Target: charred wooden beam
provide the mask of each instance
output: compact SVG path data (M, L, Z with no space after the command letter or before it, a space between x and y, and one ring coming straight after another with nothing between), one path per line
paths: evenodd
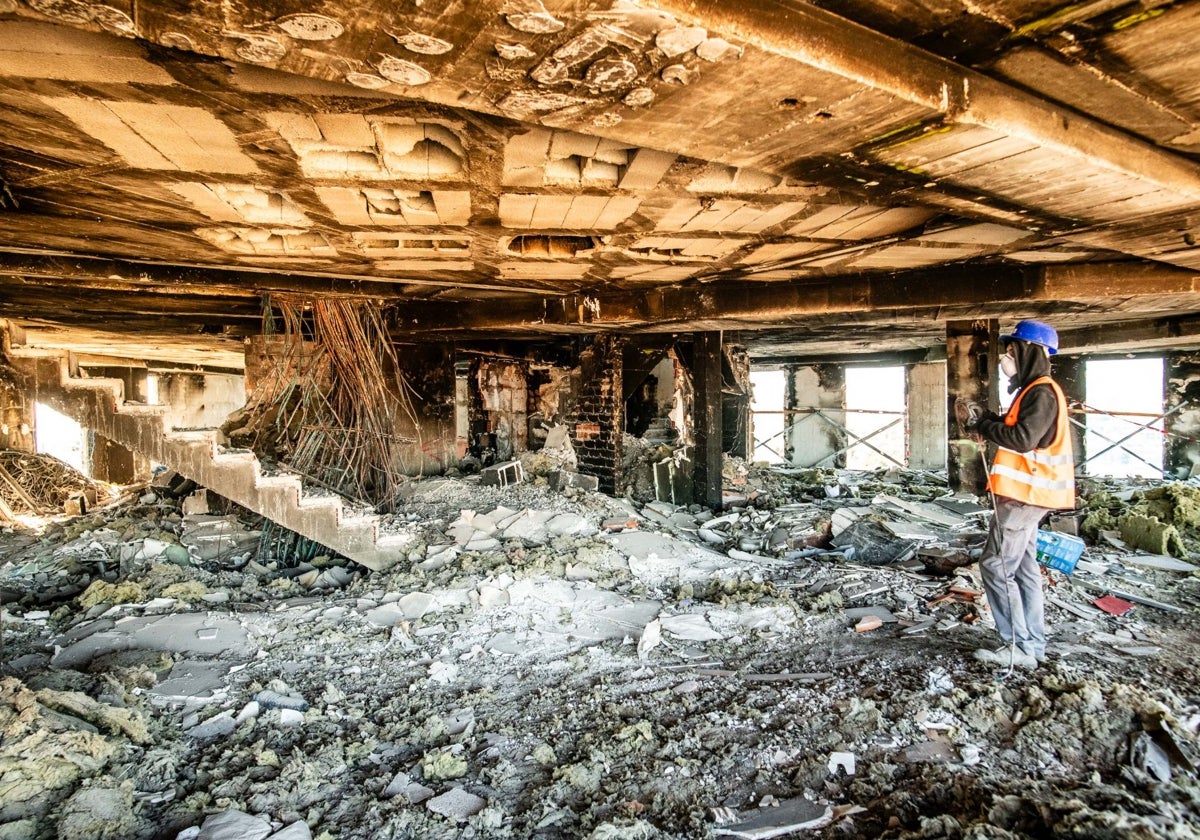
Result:
M1134 351L1147 352L1172 350L1200 345L1200 314L1188 314L1176 317L1121 321L1099 324L1092 326L1060 330L1060 346L1064 352L1098 354Z
M125 290L135 287L157 292L242 296L273 292L337 296L377 300L400 299L408 295L406 287L421 286L477 289L518 293L532 290L508 286L436 279L429 276L379 279L368 275L305 271L286 268L229 267L194 264L177 264L118 259L56 252L40 252L27 249L2 249L0 253L0 277L17 277L29 280L66 281L85 283L103 289Z
M949 121L983 126L1135 176L1148 182L1200 198L1200 167L1190 160L1041 98L904 42L879 33L809 3L792 0L663 0L658 7L704 23L707 27L808 66L834 74L944 115Z
M893 274L859 275L788 282L705 285L591 296L577 295L507 302L502 308L490 303L462 303L451 309L415 302L402 308L398 326L405 331L463 332L501 329L574 332L611 330L674 331L699 328L752 330L785 327L816 315L843 315L880 311L892 313L926 309L969 308L976 312L1011 315L1014 305L1100 301L1144 297L1170 297L1181 305L1200 306L1200 273L1166 266L1122 263L1069 266L957 266Z

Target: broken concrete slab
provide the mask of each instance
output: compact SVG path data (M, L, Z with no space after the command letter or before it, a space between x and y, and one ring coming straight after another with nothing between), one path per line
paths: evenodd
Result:
M402 771L397 773L384 791L383 796L389 798L401 796L410 804L418 804L431 798L434 794L434 790L412 780L408 773Z
M249 529L234 516L191 515L185 518L180 543L185 546L194 562L228 561L256 553L261 536L261 531Z
M963 525L966 521L966 517L951 512L943 506L900 498L892 495L882 494L874 499L875 504L885 503L890 504L912 515L936 524L951 528Z
M232 810L206 817L196 836L197 840L265 840L272 832L270 823L264 819L241 812Z
M713 835L756 840L785 836L796 831L820 828L832 822L832 807L800 797L783 801L776 807L761 807L756 814L738 822L713 828Z
M849 608L844 610L845 618L852 620L858 620L868 616L874 616L884 623L895 623L899 620L890 610L885 607L879 606L866 606Z
M689 613L661 617L661 626L663 631L674 637L694 641L706 642L719 640L723 638L722 634L714 629L704 615L699 613Z
M601 537L628 558L631 574L649 582L675 580L680 582L701 581L708 579L711 575L731 568L730 558L692 542L679 539L669 535L641 529Z
M555 516L546 523L546 529L551 535L561 536L592 534L598 531L586 517L574 513L564 512Z
M53 659L55 667L77 668L104 654L131 649L145 649L201 656L247 659L257 648L250 640L246 630L237 620L202 613L176 613L159 617L131 617L118 620L109 626L57 651Z
M147 690L150 695L165 702L180 702L190 707L220 701L225 695L225 679L233 666L229 662L182 659L176 661L167 677Z
M832 540L832 546L846 550L849 559L869 565L887 565L909 559L915 555L917 548L917 542L897 538L882 525L869 519L857 519Z
M1190 573L1200 571L1200 566L1189 563L1167 555L1141 554L1134 554L1120 557L1120 563L1140 566L1145 568Z
M543 510L525 510L508 522L503 533L504 539L519 539L528 544L543 544L550 538L547 523L556 516L555 511Z

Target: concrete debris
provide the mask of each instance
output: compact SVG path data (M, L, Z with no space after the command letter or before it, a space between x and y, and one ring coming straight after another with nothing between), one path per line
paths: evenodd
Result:
M0 687L0 820L10 836L333 837L421 836L770 837L825 828L834 836L952 837L968 824L1011 834L1053 834L1067 820L1082 837L1119 823L1146 836L1166 836L1154 826L1189 824L1188 792L1200 746L1187 640L1200 602L1200 580L1176 558L1147 555L1094 535L1071 578L1047 569L1049 658L998 683L970 652L997 643L976 567L988 519L924 474L783 470L737 465L739 503L719 512L662 498L618 499L572 487L554 491L540 475L501 487L476 477L417 480L396 516L415 536L405 564L371 574L334 556L283 556L247 535L262 528L208 497L210 512L183 515L179 495L158 487L155 504L127 501L0 542L6 660ZM1189 499L1187 493L1121 499L1108 484L1104 511L1118 519L1133 504ZM190 550L182 540L207 531L245 554ZM1194 544L1198 527L1171 513L1184 545ZM1145 607L1115 615L1096 607L1119 599Z
M855 757L854 753L846 752L835 752L830 755L828 767L830 774L836 775L840 772L844 772L846 775L851 776L855 774Z
M232 563L243 561L256 551L262 532L245 527L235 516L217 516L193 514L184 517L180 541L188 549L193 561L201 563L214 560L226 560Z
M599 479L595 476L583 474L566 470L555 470L548 474L547 479L551 488L560 491L569 488L578 489L590 492L597 492L599 488Z
M433 813L461 822L479 813L487 805L487 800L456 787L451 789L445 793L428 800L425 805Z
M480 474L482 484L503 487L522 482L525 476L523 467L520 461L508 461L484 467Z

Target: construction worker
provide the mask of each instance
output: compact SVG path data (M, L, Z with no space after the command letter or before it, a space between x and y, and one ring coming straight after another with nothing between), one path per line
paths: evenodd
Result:
M1006 646L998 650L978 649L975 658L995 664L1032 668L1044 660L1046 650L1042 576L1035 557L1038 524L1050 511L1075 508L1074 462L1065 395L1050 376L1050 357L1058 352L1058 337L1055 328L1037 320L1022 320L1010 334L1001 337L1005 351L1000 367L1010 379L1009 391L1018 393L1003 418L978 404L965 402L958 408L960 420L967 431L998 446L988 485L993 497L995 511L980 564L984 587L997 629Z

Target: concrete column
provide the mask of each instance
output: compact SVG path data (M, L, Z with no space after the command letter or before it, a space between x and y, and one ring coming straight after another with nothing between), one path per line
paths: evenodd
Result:
M947 420L944 410L947 381L946 370L948 365L943 361L917 363L907 367L907 441L908 465L913 469L935 471L945 469L947 464Z
M1200 351L1167 353L1165 357L1165 410L1171 412L1165 422L1166 433L1164 459L1164 472L1181 479L1200 474L1200 413ZM1174 411L1180 405L1185 406Z
M598 477L600 490L614 494L622 482L623 464L624 405L623 392L623 340L614 336L602 335L596 337L591 346L581 352L579 358L580 365L579 386L575 402L572 435L580 472Z
M845 466L845 452L838 452L847 446L848 440L843 428L845 424L845 375L843 366L830 364L815 364L788 369L786 380L785 410L792 413L786 414L785 453L789 463L802 467L821 466Z
M722 488L722 427L723 423L722 398L722 334L718 331L695 333L694 350L694 396L695 454L693 480L695 497L698 503L714 509L723 507Z
M1079 356L1067 356L1059 354L1052 357L1052 376L1064 391L1070 409L1073 404L1086 402L1086 359ZM1086 466L1086 437L1085 428L1076 425L1077 422L1086 424L1086 415L1073 411L1069 413L1073 450L1077 473Z
M0 381L0 447L29 452L33 452L35 448L35 414L34 409L35 401L14 383Z
M35 452L35 397L27 392L19 375L10 380L0 377L0 446L27 452ZM0 358L7 356L13 347L23 345L25 341L25 331L21 326L0 317Z
M722 414L723 422L722 447L725 452L744 459L750 460L752 445L751 424L750 361L748 352L742 347L727 346L725 356L733 375L734 393L724 393Z
M950 489L982 494L986 491L987 471L980 456L981 446L961 436L954 410L956 397L982 402L994 410L999 406L998 379L999 330L997 319L979 319L974 321L948 321L946 325L947 337L947 390L946 401L949 436L947 463ZM990 462L990 452L984 453Z
M460 461L465 458L471 446L470 413L470 382L471 362L466 360L457 360L454 367L455 375L454 421L455 425L455 457Z

